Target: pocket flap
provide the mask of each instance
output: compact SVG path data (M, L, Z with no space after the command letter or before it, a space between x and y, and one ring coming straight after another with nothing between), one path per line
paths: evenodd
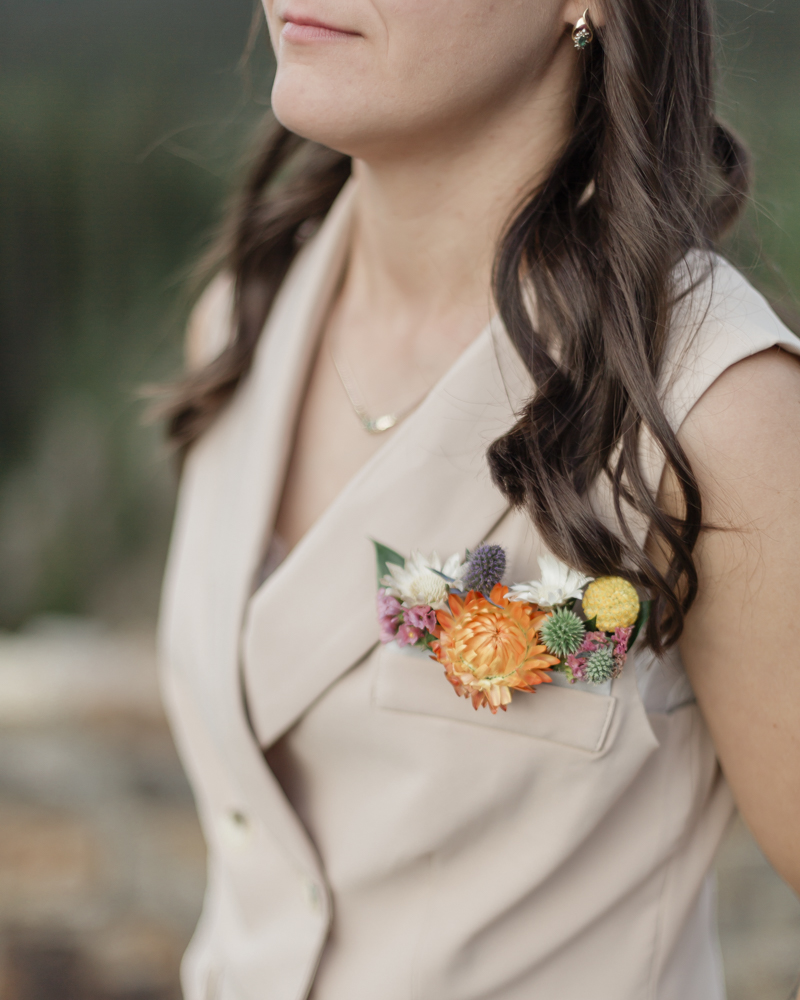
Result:
M554 683L538 685L535 693L515 692L512 702L504 713L501 709L495 716L485 707L475 710L469 700L457 696L446 678L442 667L426 655L412 649L401 649L391 643L379 649L374 697L378 707L441 718L550 741L593 753L601 752L609 734L617 700L611 695L561 686Z

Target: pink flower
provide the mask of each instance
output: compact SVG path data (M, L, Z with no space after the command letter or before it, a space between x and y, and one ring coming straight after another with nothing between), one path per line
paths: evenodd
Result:
M627 652L629 640L633 630L632 626L622 628L620 627L615 629L613 640L615 644L615 655L624 657Z
M376 598L378 614L379 618L392 618L398 616L401 610L401 605L397 598L393 596L385 589L379 589Z
M582 644L580 648L581 650L590 652L606 646L607 638L604 632L598 631L586 633Z
M585 679L585 659L571 654L567 656L567 667L571 670L574 680L581 680Z
M423 636L423 631L410 625L403 623L398 629L396 638L398 646L403 647L414 644Z
M379 624L380 640L382 644L386 644L392 641L398 633L398 618L383 617L378 620Z
M434 633L437 627L437 620L436 615L432 608L428 605L418 605L404 611L404 621L413 628Z
M377 604L380 640L384 644L391 642L397 634L400 621L401 606L398 600L385 590L379 589L377 596Z

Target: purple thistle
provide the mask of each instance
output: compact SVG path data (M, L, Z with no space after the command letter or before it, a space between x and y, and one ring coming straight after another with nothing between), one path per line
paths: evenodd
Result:
M478 591L486 595L490 594L493 587L502 580L506 567L506 555L502 546L494 544L480 544L470 555L467 569L463 579L463 586L465 591Z

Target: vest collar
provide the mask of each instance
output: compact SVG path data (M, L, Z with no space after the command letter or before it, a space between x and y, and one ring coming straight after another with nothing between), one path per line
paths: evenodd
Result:
M354 186L351 181L309 250L309 261L287 280L285 299L269 324L264 362L254 369L251 387L252 405L238 419L240 436L250 439L248 486L228 484L231 561L238 561L242 666L252 726L262 746L267 746L285 732L320 694L368 653L377 640L375 563L371 538L406 554L415 549L447 556L478 544L506 513L507 503L491 481L485 453L490 443L513 425L516 413L533 391L531 380L499 321L490 323L411 415L404 420L317 521L281 565L250 598L243 589L253 581L258 556L274 523L299 407L322 317L340 276L349 235ZM269 352L269 339L282 344Z

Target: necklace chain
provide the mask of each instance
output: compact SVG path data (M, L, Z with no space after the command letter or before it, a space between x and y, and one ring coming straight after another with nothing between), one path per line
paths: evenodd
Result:
M378 434L389 430L411 413L420 404L427 394L427 389L425 394L408 407L393 413L384 414L373 419L369 414L365 406L354 375L342 356L336 352L331 344L329 349L332 361L348 398L355 413L365 430L371 434Z

